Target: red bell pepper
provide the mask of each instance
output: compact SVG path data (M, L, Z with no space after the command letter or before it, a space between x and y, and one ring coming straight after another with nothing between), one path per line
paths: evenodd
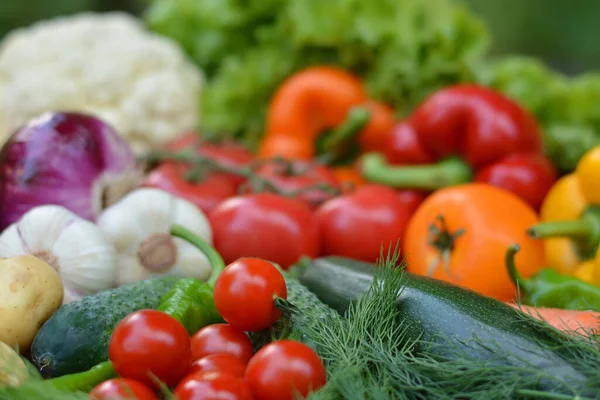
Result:
M410 117L395 127L388 137L385 154L371 153L364 156L361 163L362 175L369 181L381 183L398 188L408 188L432 191L443 187L466 183L470 181L485 182L508 190L516 194L536 209L540 207L544 197L557 178L557 173L554 167L542 153L542 138L536 122L532 116L516 103L499 93L482 86L464 84L450 87L436 92L417 107Z

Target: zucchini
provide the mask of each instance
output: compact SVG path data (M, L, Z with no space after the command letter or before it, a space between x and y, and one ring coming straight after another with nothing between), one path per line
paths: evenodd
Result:
M439 280L405 273L405 286L398 298L397 303L407 339L416 343L416 354L425 352L447 359L457 356L456 348L461 357L514 366L530 371L540 371L558 380L582 387L586 386L587 378L572 354L565 347L564 334L549 326L542 324L499 301ZM351 303L357 300L360 295L368 290L372 282L374 265L339 257L326 257L313 260L300 270L299 280L323 302L343 315ZM553 378L539 381L540 390L552 390L557 384Z
M142 309L156 308L162 298L180 278L174 277L162 277L143 281L100 292L65 305L58 309L44 324L35 336L31 349L31 359L44 377L53 377L85 371L108 359L108 346L111 334L117 323L130 313Z

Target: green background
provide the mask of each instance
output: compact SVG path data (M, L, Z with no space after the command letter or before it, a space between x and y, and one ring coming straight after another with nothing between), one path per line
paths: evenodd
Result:
M494 38L493 52L498 54L517 53L532 55L541 57L550 65L566 73L572 74L587 70L596 69L600 70L600 45L598 41L600 34L600 0L463 0L488 22ZM86 10L106 11L111 10L126 10L135 14L142 13L144 5L140 0L0 0L0 36L14 28L28 25L36 20Z

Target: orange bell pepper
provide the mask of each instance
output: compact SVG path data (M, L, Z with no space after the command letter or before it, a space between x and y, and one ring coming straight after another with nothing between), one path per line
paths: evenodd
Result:
M575 275L582 279L592 283L600 284L600 254L597 250L600 239L600 169L600 145L587 152L579 162L574 172L559 179L548 193L542 205L540 214L542 222L529 228L529 233L532 237L544 239L544 245L548 266L562 273Z
M341 143L347 144L357 135L356 141L361 151L373 151L382 150L384 139L394 125L395 119L392 109L369 98L364 89L361 81L353 75L343 70L326 66L318 66L302 70L285 81L275 94L268 109L265 136L259 148L259 158L280 157L305 160L312 159L317 153L316 141L325 131L336 128L346 121L348 125L327 148L332 151ZM358 109L367 112L351 114Z

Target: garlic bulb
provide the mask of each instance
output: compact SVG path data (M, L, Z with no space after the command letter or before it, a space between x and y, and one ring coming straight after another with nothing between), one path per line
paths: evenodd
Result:
M116 278L116 251L99 228L91 222L79 217L62 206L54 205L43 205L34 208L26 213L16 222L10 225L0 236L0 258L7 258L25 254L29 254L41 259L50 265L60 274L65 291L63 305L99 291L114 287Z
M178 198L162 190L151 188L142 188L131 192L118 202L104 211L97 220L97 224L117 250L117 284L121 285L147 279L155 276L166 275L192 277L204 281L208 280L212 271L209 261L201 251L182 239L171 236L169 232L173 224L182 225L208 242L212 244L212 230L208 220L202 211L189 201Z

